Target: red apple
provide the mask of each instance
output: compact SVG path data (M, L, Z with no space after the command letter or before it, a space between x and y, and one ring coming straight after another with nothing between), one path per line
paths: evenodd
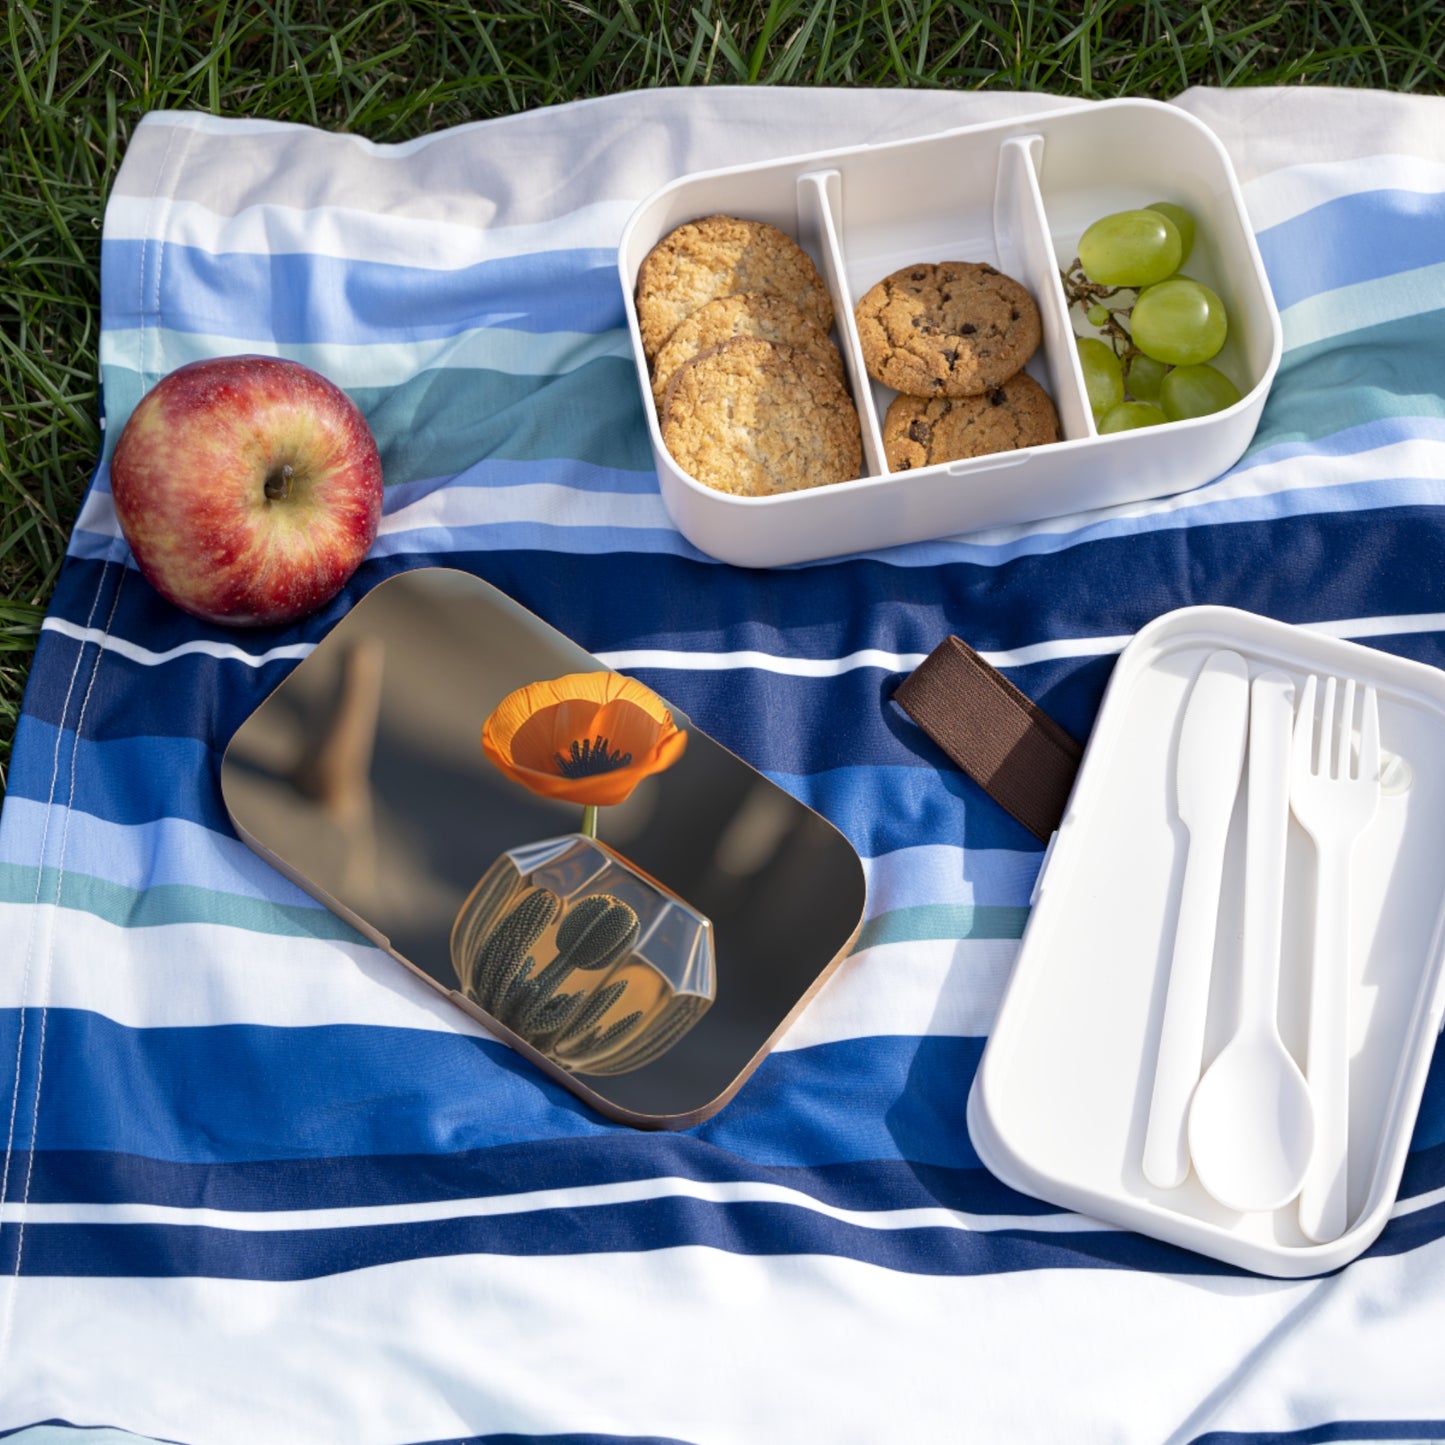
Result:
M376 536L382 508L382 471L375 441L362 414L345 393L324 377L295 361L243 354L194 362L172 371L141 399L121 433L111 461L111 490L121 528L142 574L168 601L205 620L239 626L279 625L302 617L330 600L354 572Z

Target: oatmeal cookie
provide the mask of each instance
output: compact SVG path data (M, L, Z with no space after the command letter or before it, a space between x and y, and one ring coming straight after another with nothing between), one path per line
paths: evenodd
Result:
M829 294L811 259L791 237L768 223L715 215L681 225L666 235L644 259L638 271L636 294L638 320L645 352L650 362L677 326L688 316L715 298L739 292L766 291L784 296L816 319L826 334L835 320Z
M857 477L862 463L860 425L848 391L831 371L807 352L746 335L721 343L679 367L666 392L662 424L663 440L680 468L705 485L737 496L762 496L808 488Z
M878 282L860 299L854 312L868 375L903 394L927 398L981 395L1021 370L1040 344L1041 326L1036 302L1022 285L988 265L960 262L909 265Z
M959 398L941 397L930 399L900 394L889 406L883 425L884 451L890 471L898 472L949 461L1055 442L1059 435L1058 419L1053 403L1045 391L1027 374L1020 373L980 396Z
M843 361L839 350L815 318L781 295L765 292L745 292L713 299L682 321L659 350L653 366L652 387L655 404L661 409L669 382L679 366L705 350L738 336L749 335L803 350L816 357L842 382L844 378Z

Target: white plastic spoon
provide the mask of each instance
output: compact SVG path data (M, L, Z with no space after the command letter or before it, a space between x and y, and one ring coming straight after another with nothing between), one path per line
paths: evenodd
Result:
M1289 1202L1299 1191L1309 1165L1315 1130L1312 1101L1305 1079L1279 1035L1277 1014L1285 859L1289 811L1289 764L1293 715L1293 682L1283 673L1268 670L1255 678L1251 686L1246 837L1246 870L1239 1006L1234 1033L1197 1085L1190 1108L1188 1139L1195 1172L1206 1190L1226 1207L1243 1212L1272 1211Z

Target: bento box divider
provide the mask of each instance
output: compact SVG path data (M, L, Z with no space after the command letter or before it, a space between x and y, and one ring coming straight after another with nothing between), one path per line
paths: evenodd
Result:
M1000 145L994 208L996 245L1002 270L1029 286L1038 305L1043 333L1042 356L1048 375L1046 384L1053 397L1063 439L1072 440L1095 435L1087 394L1036 171L1046 142L1041 134L1005 138Z
M881 427L871 385L862 360L862 350L854 317L853 302L846 278L845 255L840 238L842 231L842 175L838 169L805 172L797 177L797 187L800 242L818 258L835 308L836 327L854 401L860 416L865 475L880 476L886 471Z

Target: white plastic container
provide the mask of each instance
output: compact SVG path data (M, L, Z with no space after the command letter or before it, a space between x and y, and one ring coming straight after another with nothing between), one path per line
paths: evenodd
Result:
M664 502L679 529L697 547L722 560L750 566L781 565L1157 497L1188 489L1219 475L1241 456L1253 434L1281 353L1281 327L1228 156L1212 132L1188 114L1158 102L1120 99L994 124L961 128L918 140L852 148L682 177L645 200L627 223L619 247L619 271ZM667 453L655 413L634 302L637 271L650 249L677 225L716 212L770 222L793 236L812 255L833 296L840 345L860 413L865 474L853 481L759 499L710 490L682 472ZM904 264L947 260L989 263L1026 285L1040 306L1044 342L1026 369L1055 400L1063 441L890 475L884 460L880 422L894 393L865 376L853 316L854 304L872 285ZM1177 201L1196 216L1198 239L1183 271L1220 293L1231 321L1229 340L1215 363L1241 388L1241 400L1225 412L1163 426L1100 437L1093 426L1058 271L1074 258L1079 235L1097 217L1160 200Z
M1265 1275L1300 1278L1334 1269L1354 1258L1379 1236L1392 1210L1445 1004L1445 672L1231 608L1200 607L1168 613L1140 631L1118 660L1067 808L1038 881L1031 918L968 1102L970 1138L986 1166L1012 1188ZM1145 1179L1141 1163L1189 836L1176 813L1175 771L1183 709L1204 659L1220 647L1243 655L1252 676L1272 667L1285 671L1300 690L1309 673L1353 679L1377 687L1385 782L1377 813L1353 854L1347 995L1350 1021L1348 1211L1345 1233L1327 1243L1312 1243L1300 1229L1295 1202L1266 1213L1235 1213L1210 1198L1192 1171L1178 1188L1159 1188ZM1292 818L1289 824L1278 1020L1284 1042L1303 1066L1309 991L1316 855L1309 837ZM1218 1055L1235 1017L1245 863L1247 767L1230 825L1205 1033L1204 1068Z

